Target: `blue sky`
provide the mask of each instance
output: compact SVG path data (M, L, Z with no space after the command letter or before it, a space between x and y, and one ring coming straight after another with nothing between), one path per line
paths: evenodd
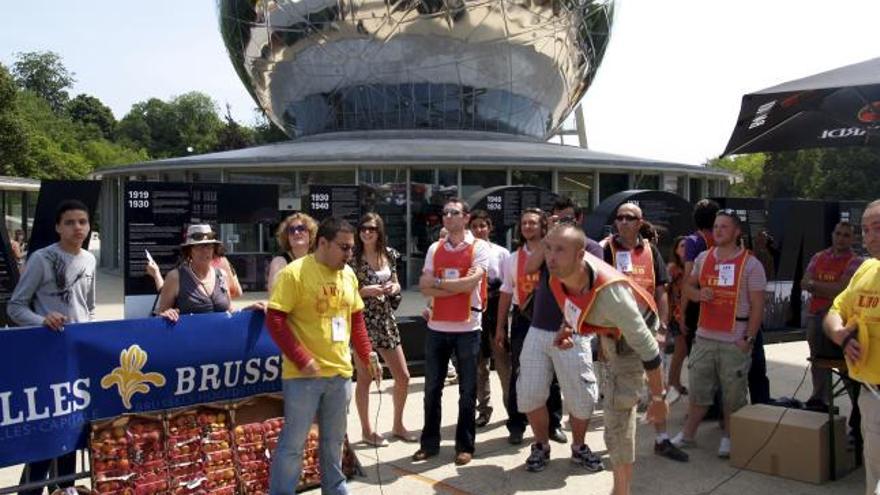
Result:
M832 68L880 56L874 20L880 19L880 0L619 0L613 36L598 76L584 101L589 147L602 151L696 164L722 152L734 124L742 94ZM157 97L164 99L196 89L212 96L222 110L228 101L237 120L252 124L255 106L232 69L221 43L213 0L89 1L44 0L5 3L0 21L0 62L11 64L16 52L48 49L58 52L78 79L73 94L84 92L99 97L121 118L135 102Z

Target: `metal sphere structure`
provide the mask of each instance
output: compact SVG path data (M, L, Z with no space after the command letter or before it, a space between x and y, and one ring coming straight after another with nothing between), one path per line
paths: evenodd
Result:
M387 129L436 129L492 131L546 138L560 125L584 94L596 72L608 42L613 15L613 0L216 0L221 32L235 69L254 98L271 119L292 137L339 131Z

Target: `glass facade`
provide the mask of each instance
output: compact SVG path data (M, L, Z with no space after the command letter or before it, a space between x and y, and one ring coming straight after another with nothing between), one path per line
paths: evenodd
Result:
M507 170L484 170L462 169L461 175L462 186L461 190L463 199L467 199L473 194L487 188L498 186L502 186L507 184Z
M266 114L292 137L344 130L407 129L421 128L493 131L547 138L582 97L592 81L606 49L613 18L614 0L586 0L527 2L492 0L468 3L461 0L318 1L282 0L261 3L248 0L218 0L220 30L235 70Z
M695 203L701 199L703 199L702 182L699 178L689 178L689 198L692 203Z
M632 189L637 189L660 190L660 175L656 174L634 174Z
M559 171L558 176L558 195L570 197L580 205L585 213L592 211L594 206L592 203L593 193L592 195L594 173L570 172Z
M600 173L599 181L600 185L599 191L600 201L604 201L608 197L619 192L629 189L629 175L621 173Z

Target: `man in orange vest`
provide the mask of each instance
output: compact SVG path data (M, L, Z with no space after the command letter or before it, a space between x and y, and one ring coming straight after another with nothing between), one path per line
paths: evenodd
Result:
M822 322L835 297L846 287L852 276L864 260L853 251L852 246L854 239L854 227L847 221L841 221L835 227L832 234L832 246L815 254L810 261L800 286L811 295L806 330L811 356L816 356L821 350L822 341L825 337L822 331ZM823 371L817 367L811 367L811 374L813 390L807 404L808 409L828 410L825 400L828 392Z
M644 289L652 296L657 307L660 320L658 343L662 344L667 334L665 321L668 321L668 298L666 288L669 278L665 263L658 249L638 234L644 222L642 209L634 203L623 203L617 210L615 220L616 234L604 241L604 260ZM681 462L688 461L689 456L671 443L666 430L666 424L657 424L656 429L656 437L654 447L655 454Z
M863 244L872 258L862 263L848 285L835 299L824 322L824 328L830 339L844 350L850 377L860 383L862 387L858 402L862 417L862 433L864 440L864 463L866 475L866 495L880 494L880 258L880 200L875 200L866 207L862 219Z
M455 443L455 464L462 465L469 463L474 453L477 368L480 346L481 316L482 308L481 285L487 272L489 260L489 247L486 242L478 240L466 229L469 219L469 205L459 198L449 198L444 204L442 212L443 225L448 235L429 246L419 286L423 295L432 299L425 346L425 385L424 412L425 424L422 430L419 449L413 456L413 460L420 461L438 455L440 446L441 403L442 391L450 359L454 354L457 360L459 383L459 407Z
M731 414L747 404L749 370L751 365L751 352L762 323L766 277L762 264L738 243L742 230L742 222L734 210L722 209L717 212L713 229L714 247L702 253L695 259L692 273L688 277L683 288L691 301L700 301L700 312L695 341L689 360L689 412L683 429L671 442L679 447L692 445L698 427L714 399L716 389L720 387L723 400L723 434L718 451L719 457L728 458L730 453L729 427Z
M605 440L613 466L614 495L629 495L635 458L636 406L647 375L651 398L645 419L654 424L665 424L668 412L663 381L659 346L646 321L658 322L657 309L651 294L601 260L585 252L586 236L578 226L562 224L550 230L545 240L545 258L551 275L548 282L556 303L563 314L563 322L553 342L562 352L575 351L583 345L579 342L599 337L608 365L608 380L604 404Z
M518 249L507 259L499 302L495 344L497 348L509 349L510 357L510 367L509 382L502 385L508 388L506 405L508 416L506 424L509 433L508 442L516 446L522 443L525 430L528 425L528 418L518 410L516 384L520 370L520 359L526 335L531 325L531 317L522 311L523 304L529 299L538 283L540 276L539 272L527 273L526 264L541 249L540 245L547 230L547 215L539 208L527 208L521 213L519 229ZM562 401L558 381L554 379L550 385L546 405L549 415L549 439L566 444L567 439L561 429ZM508 336L508 318L510 314L510 328ZM511 303L514 309L511 314Z

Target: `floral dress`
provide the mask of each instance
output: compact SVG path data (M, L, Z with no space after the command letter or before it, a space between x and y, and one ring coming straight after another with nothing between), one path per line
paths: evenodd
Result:
M395 299L399 304L400 294L394 296L372 297L363 298L365 306L364 315L368 334L374 347L386 349L395 349L401 343L399 330L394 315ZM351 265L358 279L360 287L385 283L376 272L370 266L366 259L356 255L351 261ZM400 254L392 248L386 248L390 267L392 281L396 272L396 265Z

